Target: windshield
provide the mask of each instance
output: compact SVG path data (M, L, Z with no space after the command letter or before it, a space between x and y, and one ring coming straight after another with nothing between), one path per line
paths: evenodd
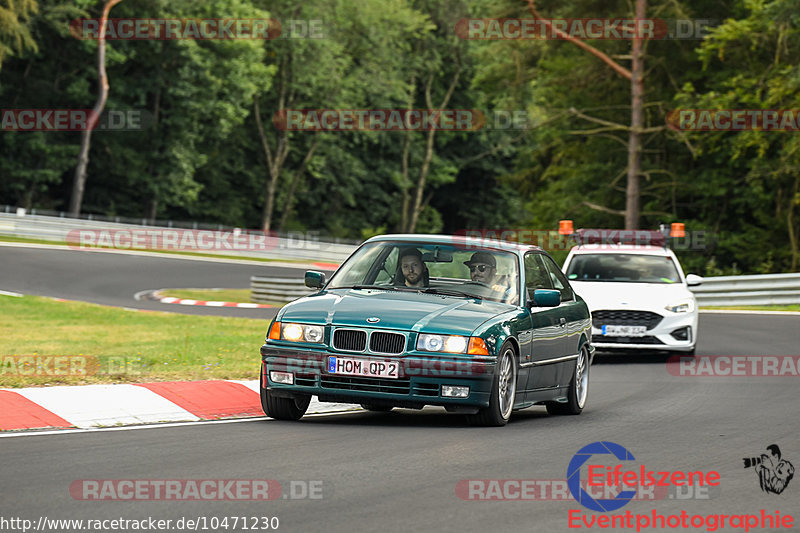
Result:
M458 247L453 245L417 242L372 242L362 247L336 272L326 289L353 288L376 288L401 291L416 291L493 300L514 304L518 303L519 266L516 255L508 252L470 247Z
M664 283L664 284L679 283L681 279L675 264L671 258L666 256L623 254L607 254L581 254L573 256L566 273L569 280L574 281L613 282Z

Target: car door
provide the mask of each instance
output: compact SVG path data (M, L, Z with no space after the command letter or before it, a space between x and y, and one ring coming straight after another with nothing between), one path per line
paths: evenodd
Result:
M561 293L561 302L558 308L559 314L558 320L562 331L559 346L560 356L565 357L577 354L581 334L588 324L582 305L578 300L566 277L551 257L542 255L553 288ZM568 383L571 378L574 363L570 360L558 364L558 382L562 384Z
M526 308L531 318L529 333L524 336L527 341L527 349L523 347L522 352L525 356L521 366L529 367L528 378L526 389L530 391L551 388L558 385L558 364L548 362L563 356L565 348L564 329L559 319L563 316L560 307L550 308L531 306L527 305L533 298L535 289L554 289L550 274L544 261L545 256L538 252L527 252L524 257L526 301Z

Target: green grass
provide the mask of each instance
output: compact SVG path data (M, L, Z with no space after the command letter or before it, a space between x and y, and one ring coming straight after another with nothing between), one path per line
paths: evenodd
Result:
M136 311L79 302L60 302L48 298L31 296L13 297L0 295L0 387L18 387L57 384L112 383L182 380L227 379L258 379L260 360L259 350L269 324L269 320L181 315L170 313ZM51 356L74 356L80 363L72 376L67 363L57 369L55 360L34 358ZM80 365L85 366L85 373L80 373ZM22 375L25 371L35 375ZM26 360L23 356L35 356Z
M174 255L215 258L264 262L275 262L296 263L303 264L317 262L327 262L323 260L315 261L310 260L284 259L244 256L205 253L201 252L192 252L152 249L141 249L137 248L132 251L136 251ZM65 241L53 241L38 239L34 239L0 235L0 242L7 242L51 245L62 246L69 246ZM102 246L85 246L87 247L103 249L114 249L114 248Z
M770 311L791 311L800 312L800 305L796 304L787 304L785 305L773 305L751 306L728 306L724 307L720 306L701 306L700 309L717 310L747 310Z
M59 241L54 241L39 239L23 238L14 236L0 235L0 241L5 242L23 243L40 244L61 245L66 246L66 243Z

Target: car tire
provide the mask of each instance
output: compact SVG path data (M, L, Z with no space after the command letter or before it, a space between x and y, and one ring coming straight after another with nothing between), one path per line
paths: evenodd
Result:
M588 351L585 345L580 351L569 387L567 398L567 402L563 403L557 402L548 402L545 404L549 414L554 415L579 415L584 408L588 398L589 376L590 364Z
M260 395L262 408L265 414L269 417L280 420L290 420L295 421L300 419L306 412L310 403L311 395L303 395L298 398L294 398L278 397L272 394L269 389L265 387L265 376L262 370L260 381Z
M481 409L475 415L468 415L468 420L472 425L498 427L506 425L510 418L513 408L516 390L517 371L517 355L512 344L506 341L501 348L490 394L489 406Z
M379 412L388 412L392 410L394 406L385 405L365 404L361 404L362 408L368 411Z

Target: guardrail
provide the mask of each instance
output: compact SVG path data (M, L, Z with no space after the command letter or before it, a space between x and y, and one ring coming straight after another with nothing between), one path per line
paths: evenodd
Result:
M694 293L699 306L732 306L755 305L800 304L800 273L790 273L786 274L776 274L741 276L704 277L702 285L689 288Z
M739 276L705 277L701 286L690 287L700 306L733 306L756 305L800 304L800 273ZM251 280L251 298L253 302L260 303L274 302L287 303L316 291L305 287L303 278L271 278L253 276Z
M690 288L701 306L772 305L779 304L800 304L800 273L741 276L705 277L702 285ZM233 233L242 230L195 224L182 230L172 226L155 226L63 217L0 212L0 235L67 243L67 235L76 230L107 231L202 231ZM269 238L269 249L251 250L234 249L190 250L204 253L242 257L341 263L355 250L356 245L349 243L327 242L299 232L295 234ZM276 302L287 302L313 292L305 287L302 279L257 278L270 281L257 282L260 286L253 292L254 302L266 301L261 298Z
M111 246L116 248L144 250L149 248L142 246L130 246L131 235L141 235L144 242L148 242L148 232L161 232L161 236L169 232L179 236L188 231L195 236L205 232L206 241L214 242L218 236L226 237L222 242L231 242L231 235L254 235L259 238L258 232L196 224L190 227L178 228L171 226L155 226L63 217L24 214L4 213L0 212L0 235L51 241L65 245L71 231L73 238L80 231L107 232L111 237L122 232L128 235L124 241L128 246L117 246L109 240ZM296 260L341 263L355 250L356 245L349 243L326 242L321 240L313 233L290 232L284 236L271 236L260 235L261 240L266 240L266 246L261 246L256 249L227 248L223 246L210 247L180 248L179 251L185 251L250 258L262 258L284 260Z
M257 303L270 303L274 302L283 303L287 303L299 298L315 292L315 291L305 286L303 278L281 278L253 276L250 281L251 301Z

